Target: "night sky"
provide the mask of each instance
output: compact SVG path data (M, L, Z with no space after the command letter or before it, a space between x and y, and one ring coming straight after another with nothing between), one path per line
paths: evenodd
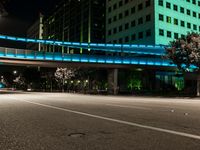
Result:
M47 14L52 11L52 10L55 6L56 3L61 0L6 0L8 1L4 6L6 10L8 13L8 15L0 18L0 34L4 34L8 35L17 36L26 37L26 32L29 26L34 23L34 22L38 17L40 12L43 14ZM0 41L0 46L1 46L14 45L3 41ZM22 44L17 44L17 47L23 47Z
M0 20L0 32L1 34L20 35L25 35L27 29L37 18L40 12L44 14L46 14L51 11L57 1L60 1L58 0L9 0L5 6L6 11L8 12L8 16L2 17Z

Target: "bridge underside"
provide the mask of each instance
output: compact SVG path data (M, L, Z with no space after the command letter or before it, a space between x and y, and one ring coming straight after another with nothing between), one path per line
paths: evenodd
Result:
M20 59L16 59L0 58L0 65L5 65L22 66L26 66L39 67L37 66L50 68L65 67L70 67L87 68L112 68L125 69L136 68L140 68L156 70L176 70L176 67L175 67L157 66L156 69L154 65L141 65L123 64L111 64L91 63L73 62L60 62L50 61L32 60Z

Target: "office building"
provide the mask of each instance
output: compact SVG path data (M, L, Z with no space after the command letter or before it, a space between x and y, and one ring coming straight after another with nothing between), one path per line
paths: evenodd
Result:
M145 44L149 44L168 45L170 41L177 38L186 36L187 32L200 32L200 0L107 0L106 9L106 42L111 43L126 43Z

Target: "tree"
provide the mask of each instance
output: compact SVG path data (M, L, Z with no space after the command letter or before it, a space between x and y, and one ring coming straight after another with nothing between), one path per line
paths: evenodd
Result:
M176 41L171 42L171 44L169 48L166 48L167 58L171 59L172 60L174 64L176 64L179 69L185 71L187 71L191 65L193 65L197 67L200 67L200 35L196 33L189 33L185 38L181 38L174 40Z
M20 88L24 88L25 86L25 78L20 75L13 80L13 81L16 85L16 86Z
M176 41L171 42L171 46L168 48L166 48L166 52L167 54L166 56L167 58L172 60L174 64L176 64L178 68L179 69L185 72L187 72L191 66L192 64L196 70L197 71L199 71L200 63L200 34L196 33L189 33L185 38L181 38L174 40ZM200 81L198 78L200 77L197 77L197 96L200 96Z
M57 69L54 75L55 75L55 78L59 85L62 85L62 92L64 92L64 89L65 81L70 79L75 76L75 69L73 68L57 68Z

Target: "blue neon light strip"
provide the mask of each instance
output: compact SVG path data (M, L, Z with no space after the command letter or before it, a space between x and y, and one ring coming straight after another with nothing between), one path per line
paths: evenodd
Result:
M154 45L145 45L127 44L113 44L95 43L88 43L70 42L59 41L49 40L36 39L24 38L14 37L12 36L0 35L0 39L7 40L17 41L22 42L28 42L46 44L55 45L68 47L75 48L80 48L88 50L88 49L97 51L98 50L110 52L129 53L133 53L147 55L158 55L156 56L164 55L165 53L165 48L164 46Z
M32 51L24 50L20 50L5 48L0 48L0 57L3 58L19 59L30 60L48 61L61 62L78 62L106 64L116 64L127 65L127 64L131 65L135 65L154 66L173 67L176 67L176 65L172 64L171 63L169 60L164 60L160 58L154 58L140 57L128 56L130 57L114 56L101 56L89 55L71 54L53 53L45 52L47 53L41 52ZM9 50L9 54L8 52Z

